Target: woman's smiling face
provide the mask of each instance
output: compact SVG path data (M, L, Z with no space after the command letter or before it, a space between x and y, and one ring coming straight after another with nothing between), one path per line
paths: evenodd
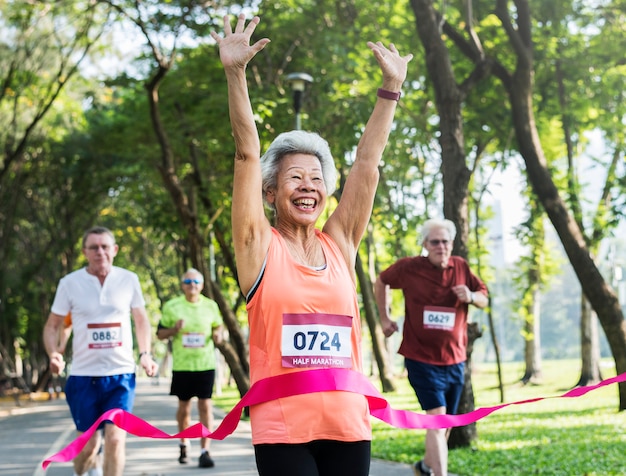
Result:
M277 176L276 189L268 191L268 201L274 204L277 217L281 220L292 220L299 224L306 224L315 223L325 207L327 195L320 162L315 155L297 153L288 155L282 158Z

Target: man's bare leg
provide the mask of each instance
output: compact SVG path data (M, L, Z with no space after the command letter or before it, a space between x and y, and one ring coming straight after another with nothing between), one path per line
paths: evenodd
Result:
M448 451L447 438L448 433L446 429L428 429L426 433L425 450L424 462L431 469L433 476L447 476ZM438 407L425 412L429 415L446 414L446 407Z
M91 437L83 448L73 461L74 471L77 475L81 475L85 473L89 470L96 467L98 464L98 452L101 442L100 432L96 431ZM78 432L79 435L84 432Z
M126 458L125 454L126 432L123 430L112 424L105 424L105 431L104 455L103 476L123 476Z
M199 420L209 431L213 431L213 424L212 403L211 399L198 399L198 406ZM202 437L200 441L201 449L209 450L211 438Z
M181 432L188 428L191 424L191 400L183 401L179 399L178 406L176 416L178 427L179 432ZM182 438L180 441L180 445L187 445L187 439Z

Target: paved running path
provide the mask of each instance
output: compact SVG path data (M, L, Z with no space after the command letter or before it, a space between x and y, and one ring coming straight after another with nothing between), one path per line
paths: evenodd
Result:
M72 476L72 463L52 463L45 473L41 468L41 461L66 446L75 436L74 429L65 400L54 400L20 408L0 408L0 476ZM200 469L197 465L199 448L197 440L192 440L188 453L191 461L186 465L181 465L177 462L178 452L178 441L141 438L128 435L127 444L127 462L124 476L194 476L202 474L217 476L257 476L252 447L249 422L241 421L234 433L222 441L211 441L211 454L217 466L210 469ZM177 432L175 420L176 398L169 395L169 381L161 379L159 385L154 385L155 381L139 379L137 387L137 394L134 413L165 432L172 434ZM410 476L414 473L408 465L372 460L370 476ZM192 422L198 421L195 405L192 415ZM216 426L223 416L216 412Z

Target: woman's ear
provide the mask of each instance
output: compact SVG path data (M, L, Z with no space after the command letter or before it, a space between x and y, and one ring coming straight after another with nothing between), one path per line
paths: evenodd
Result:
M268 188L265 192L266 201L271 204L273 204L275 200L275 196L274 189L272 188Z

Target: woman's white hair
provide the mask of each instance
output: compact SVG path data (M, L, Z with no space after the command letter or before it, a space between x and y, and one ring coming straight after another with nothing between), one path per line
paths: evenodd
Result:
M444 229L448 231L451 241L454 241L456 234L456 229L455 225L451 220L445 219L429 219L424 222L421 233L422 239L422 244L424 244L429 238L431 232L436 229Z
M277 176L281 160L285 156L298 153L314 155L319 159L321 165L323 178L328 196L332 195L336 189L337 173L332 155L327 141L316 133L297 130L279 134L274 140L261 158L261 166L263 199L267 206L274 208L266 199L266 193L268 189L277 187Z

